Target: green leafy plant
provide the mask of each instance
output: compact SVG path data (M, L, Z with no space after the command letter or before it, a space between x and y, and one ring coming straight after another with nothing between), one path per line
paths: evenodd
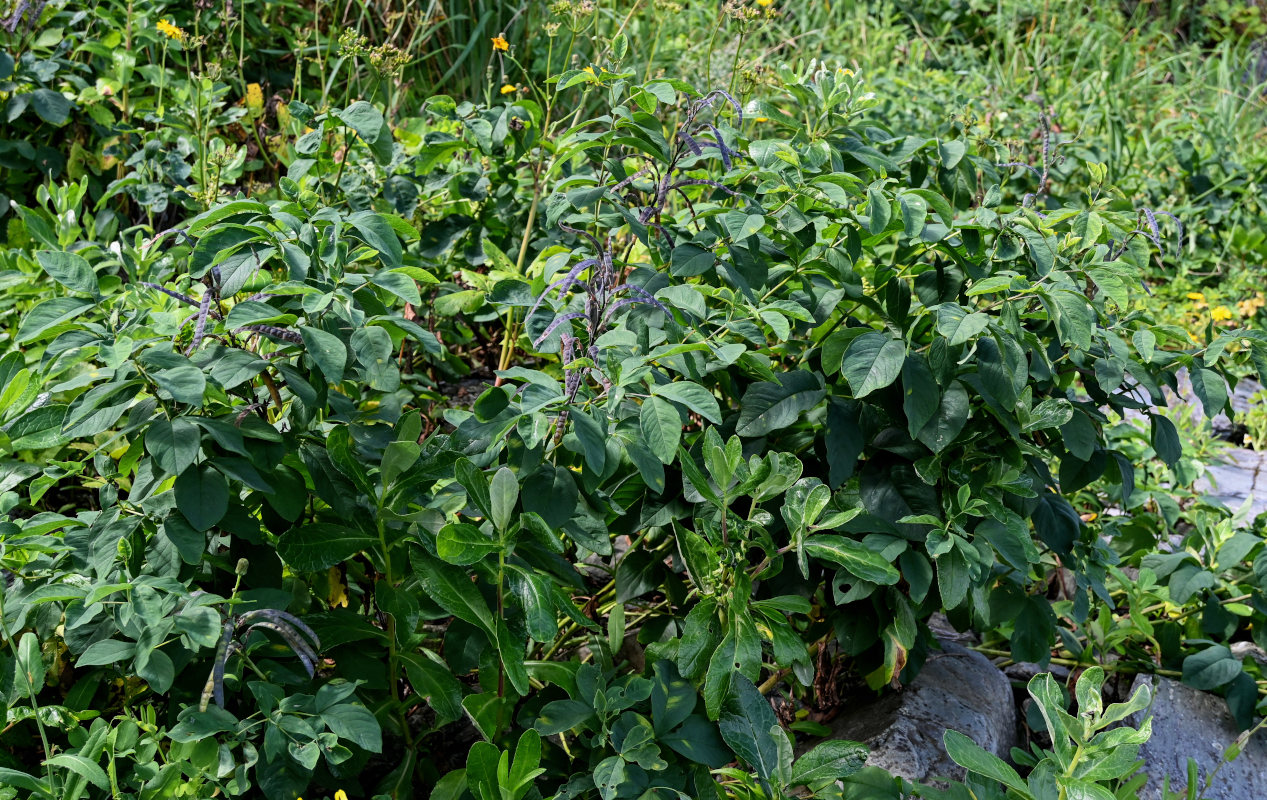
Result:
M1148 708L1151 699L1147 689L1141 686L1127 702L1104 707L1101 694L1106 673L1095 666L1083 672L1076 684L1077 716L1067 712L1064 692L1049 673L1033 677L1027 689L1045 723L1053 747L1049 750L1034 746L1031 754L1014 749L1012 758L1030 769L1025 780L1006 762L976 745L969 737L955 731L946 731L944 741L949 757L973 775L985 779L983 797L995 796L1031 800L1062 800L1069 797L1114 798L1123 796L1117 789L1121 782L1138 769L1137 751L1151 736L1151 718L1146 718L1138 729L1119 725L1129 717ZM926 794L935 797L956 797L956 790ZM1003 793L988 788L1002 783ZM1131 782L1135 790L1143 780Z

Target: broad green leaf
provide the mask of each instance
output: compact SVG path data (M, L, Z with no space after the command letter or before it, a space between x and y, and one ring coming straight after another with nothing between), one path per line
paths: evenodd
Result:
M177 507L193 527L199 531L205 531L215 526L224 516L228 509L229 495L229 486L224 476L212 467L192 465L184 470L176 479L174 489Z
M1011 766L998 757L986 751L965 735L955 730L946 730L943 735L943 743L950 758L968 771L996 780L1028 797L1029 793L1027 785Z
M36 257L44 271L55 280L73 291L100 297L97 277L86 260L77 254L60 251L41 250L36 253Z
M326 523L312 523L288 531L279 537L277 547L279 556L296 572L318 572L329 568L364 550L371 548L377 544L377 539L366 533L349 526Z
M501 467L494 473L490 486L491 517L495 527L500 531L505 532L509 527L519 495L519 488L516 476L508 467Z
M848 382L855 398L862 398L877 390L891 385L899 376L906 356L906 347L903 341L883 332L871 331L853 339L845 351L840 371Z
M957 346L967 343L987 328L990 321L989 315L981 312L969 312L957 304L951 303L943 303L936 307L938 332L946 337L950 346Z
M300 326L300 333L307 352L329 382L338 383L342 381L348 353L347 347L339 337L318 328L307 326Z
M1212 645L1185 658L1182 665L1183 683L1200 690L1212 690L1224 685L1233 680L1243 669L1241 664L1225 645Z
M865 763L868 753L867 747L861 743L844 740L832 740L821 743L803 755L794 763L790 782L792 786L804 785L815 789L849 776L861 770Z
M879 553L843 536L831 534L817 534L806 539L803 546L806 554L812 558L828 561L842 567L857 577L881 585L893 585L902 577L895 567Z
M672 404L656 396L652 396L644 400L640 408L639 425L643 440L654 455L664 464L671 464L677 451L682 431L682 424L680 413Z
M716 397L700 384L689 382L676 382L656 385L651 388L651 395L661 397L682 404L692 411L714 424L721 424L721 417L720 408Z
M797 370L780 375L777 382L761 382L749 386L740 402L741 410L735 431L739 435L745 437L763 436L791 425L805 412L815 407L826 394L818 377L809 371Z
M438 555L448 563L463 566L475 563L487 555L497 552L502 549L501 544L484 533L477 526L467 523L452 523L443 527L436 537L436 547Z
M764 784L768 784L778 769L778 747L770 732L778 723L769 702L745 676L735 675L733 679L733 691L728 699L719 721L720 732L727 745L755 770Z

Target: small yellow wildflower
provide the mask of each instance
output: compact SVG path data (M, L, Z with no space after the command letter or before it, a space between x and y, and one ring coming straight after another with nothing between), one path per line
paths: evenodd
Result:
M246 92L245 103L247 107L257 112L262 111L264 103L262 88L259 83L249 83L246 88Z
M1233 315L1230 309L1226 305L1221 305L1211 309L1211 316L1215 322L1230 320Z
M499 35L491 39L494 51L509 51L509 43L505 38Z
M1084 523L1088 523L1092 522L1098 518L1098 512L1089 512L1081 515L1080 514L1080 518Z
M172 23L165 20L161 20L156 24L156 28L170 39L183 39L186 33L180 28L176 26Z
M1204 301L1205 297L1203 293L1199 292L1191 292L1186 294L1186 298L1190 300L1199 301Z
M348 800L348 796L344 790L341 789L336 791L334 798L334 800Z
M772 6L773 0L756 0L757 5L763 7L767 7Z
M770 120L766 117L756 117L754 120L755 122L760 123L768 122Z
M591 66L586 66L582 71L587 73L592 76L596 76L595 69Z
M512 84L504 84L500 90L500 94L505 95L517 91L517 87Z
M1267 305L1267 300L1261 292L1257 292L1254 297L1238 301L1237 306L1241 316L1247 318L1251 318L1255 316L1260 309Z

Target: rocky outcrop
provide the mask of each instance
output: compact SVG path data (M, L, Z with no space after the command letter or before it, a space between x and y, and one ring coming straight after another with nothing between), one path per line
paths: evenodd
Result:
M1140 791L1139 800L1163 800L1164 780L1169 777L1172 791L1186 787L1189 757L1196 760L1202 785L1209 783L1211 774L1218 768L1214 781L1200 797L1206 800L1260 800L1267 795L1267 736L1258 733L1238 757L1219 768L1219 764L1240 734L1231 717L1224 699L1166 678L1140 675L1131 690L1145 683L1154 689L1151 708L1131 719L1133 727L1141 724L1145 716L1152 714L1152 736L1139 753L1149 777L1148 784Z
M965 772L946 755L941 738L947 728L960 731L991 752L1006 759L1016 739L1017 713L1010 680L986 657L955 642L942 641L943 650L932 654L915 680L903 690L866 705L849 709L833 722L833 737L863 742L871 749L867 763L913 781L936 783L936 778L962 778Z

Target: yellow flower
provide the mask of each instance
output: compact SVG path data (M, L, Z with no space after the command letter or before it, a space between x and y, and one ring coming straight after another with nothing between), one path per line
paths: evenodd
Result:
M343 581L342 576L338 567L331 567L328 571L328 581L329 589L328 600L331 608L348 606L347 586Z
M156 24L156 28L170 39L183 39L186 33L180 28L176 26L172 23L165 20L161 20Z
M500 93L504 95L517 91L517 87L512 84L505 84L500 88Z
M509 51L509 44L506 39L499 35L491 39L494 51Z
M1211 316L1215 322L1230 320L1233 315L1230 309L1227 306L1221 305L1211 309Z
M334 798L334 800L348 800L348 796L344 790L341 789L336 791Z
M754 120L755 122L760 123L768 122L770 120L766 117L756 117Z
M772 5L773 0L756 0L757 5L763 7L768 7Z
M594 76L596 75L594 68L591 66L586 66L582 71Z
M257 83L249 83L246 88L246 93L245 102L247 107L257 112L262 111L264 103L264 100L261 86Z
M1204 301L1205 297L1203 293L1199 292L1191 292L1186 294L1186 298L1191 300L1198 301Z

